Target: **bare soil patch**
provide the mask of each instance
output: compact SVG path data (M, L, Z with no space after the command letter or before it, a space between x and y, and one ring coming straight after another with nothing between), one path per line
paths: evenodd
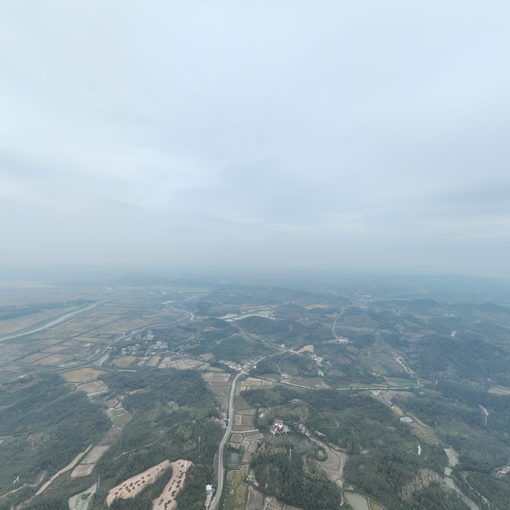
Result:
M82 369L73 370L63 373L62 375L67 382L85 383L96 380L100 376L106 372L99 370L91 368L80 368Z
M341 486L343 486L344 476L344 468L348 458L347 454L331 447L325 443L314 438L310 438L313 442L325 449L327 455L327 459L323 461L317 461L317 465L321 467L326 473L330 479L332 481Z
M170 460L166 460L152 467L145 471L126 480L110 490L105 501L108 507L117 499L128 499L133 498L143 491L148 486L155 482L171 465Z
M62 363L71 359L71 357L67 355L63 355L56 354L49 356L40 360L36 362L36 364L41 365L47 366L48 365L57 365Z
M97 488L97 482L89 488L84 491L69 498L68 505L70 510L88 510L90 504L94 495L95 495Z
M131 363L137 359L135 356L123 356L113 361L113 365L123 368L129 366Z
M78 466L75 467L71 474L71 478L75 478L87 476L91 474L98 460L109 447L110 445L94 446L92 449Z
M44 350L44 352L49 353L56 353L66 349L68 347L61 345L54 345Z
M510 388L502 386L493 386L489 389L489 393L497 395L501 395L503 396L510 395Z
M43 352L39 352L39 353L32 354L22 359L21 361L25 363L34 363L47 356L47 353Z
M192 466L192 462L184 459L180 459L172 463L172 470L173 470L171 479L165 487L161 495L153 501L152 510L173 510L177 507L176 499L177 495L183 487L185 482L187 470Z

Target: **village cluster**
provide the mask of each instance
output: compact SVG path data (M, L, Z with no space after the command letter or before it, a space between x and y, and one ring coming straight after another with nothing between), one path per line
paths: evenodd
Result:
M123 356L129 355L136 356L142 356L149 357L163 351L168 351L169 347L168 343L163 341L159 340L154 341L155 336L150 329L142 339L145 343L144 344L138 343L131 345L125 346L120 349L120 354Z

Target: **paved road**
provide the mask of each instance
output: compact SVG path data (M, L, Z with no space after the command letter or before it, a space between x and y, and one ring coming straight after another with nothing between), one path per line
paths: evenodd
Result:
M244 372L239 372L235 377L232 382L228 407L228 424L224 435L220 443L218 454L218 480L216 492L208 510L217 510L218 506L220 502L224 483L224 449L232 430L234 422L234 401L236 385L237 381Z

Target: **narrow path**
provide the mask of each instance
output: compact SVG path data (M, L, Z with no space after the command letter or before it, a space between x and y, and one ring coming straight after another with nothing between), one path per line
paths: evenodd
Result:
M339 313L337 315L332 325L332 332L335 339L336 340L340 339L339 338L336 332L336 325L339 318L343 315L345 308L346 307L341 307L341 309Z

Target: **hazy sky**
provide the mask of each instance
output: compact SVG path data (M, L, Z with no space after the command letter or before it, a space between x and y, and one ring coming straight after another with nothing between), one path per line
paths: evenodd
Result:
M509 0L373 1L244 1L2 0L0 9L0 267L42 266L111 266L153 269L314 269L439 272L510 276L510 9Z

